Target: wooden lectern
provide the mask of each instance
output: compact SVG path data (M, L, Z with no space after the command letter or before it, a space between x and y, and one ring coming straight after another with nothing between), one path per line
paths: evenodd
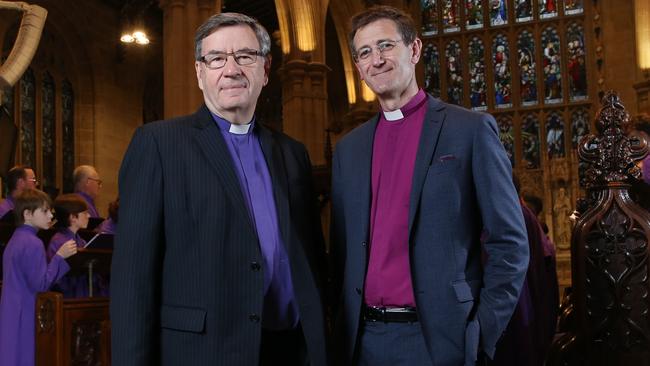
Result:
M112 253L112 249L86 249L80 248L77 254L67 259L71 268L68 274L73 275L88 273L90 281L90 297L86 298L64 299L61 293L49 292L39 294L36 305L36 366L100 365L104 366L110 365L110 336L109 299L105 297L92 297L92 274L96 273L104 275L109 275Z

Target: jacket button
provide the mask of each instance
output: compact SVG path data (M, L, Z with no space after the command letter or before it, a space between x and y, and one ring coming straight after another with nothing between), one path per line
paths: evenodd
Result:
M254 323L258 323L260 321L260 317L256 314L254 313L249 315L249 320Z
M259 271L261 269L261 265L258 262L254 261L253 263L252 261L250 266L253 271Z
M360 288L356 288L355 291L358 292L356 293L360 295L361 293L361 289Z
M368 244L366 243L368 242L364 241L360 244L364 247Z

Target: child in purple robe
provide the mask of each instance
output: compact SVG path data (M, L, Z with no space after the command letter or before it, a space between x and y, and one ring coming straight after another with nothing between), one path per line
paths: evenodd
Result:
M119 201L119 196L117 199L109 204L108 213L108 218L101 223L94 231L98 233L115 234L116 232L116 226L118 221Z
M50 209L50 199L44 192L27 188L16 197L14 210L18 226L9 241L3 256L3 285L0 300L0 364L4 366L33 366L35 362L35 306L37 294L48 290L53 283L64 275L70 268L64 260L77 252L74 242L70 241L63 244L48 263L43 242L35 234L41 229L48 229L53 215Z
M86 244L85 240L79 236L78 231L87 228L90 216L86 201L76 194L64 194L56 198L54 205L57 232L50 240L47 251L48 258L53 257L63 243L70 241L76 243L77 248L84 248ZM67 275L59 279L53 289L62 292L64 298L80 298L89 296L88 274L73 276ZM94 296L108 296L108 287L105 280L99 275L93 274L93 280Z

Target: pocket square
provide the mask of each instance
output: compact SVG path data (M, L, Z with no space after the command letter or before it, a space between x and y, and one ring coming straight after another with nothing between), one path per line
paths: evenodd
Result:
M455 160L456 158L456 156L452 154L447 154L449 155L444 155L439 158L439 161L442 162L448 161L451 160Z

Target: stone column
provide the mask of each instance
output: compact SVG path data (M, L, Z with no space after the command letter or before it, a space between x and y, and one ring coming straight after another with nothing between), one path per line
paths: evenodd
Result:
M281 69L283 88L283 131L306 145L313 165L325 165L325 148L327 121L327 94L326 73L330 70L324 63L312 62L297 59L286 62Z
M187 95L187 73L181 72L182 68L187 66L187 55L184 54L186 40L184 31L186 23L184 13L186 2L183 0L160 0L160 6L163 11L163 62L164 84L164 117L168 118L181 115L188 113L187 102L184 96Z

